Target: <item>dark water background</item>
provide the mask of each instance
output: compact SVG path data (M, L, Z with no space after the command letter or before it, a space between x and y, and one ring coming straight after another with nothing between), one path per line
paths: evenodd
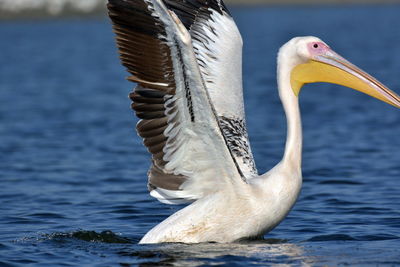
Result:
M301 93L304 133L303 173L304 185L299 201L286 219L273 231L265 236L266 240L231 244L189 244L136 245L145 232L179 208L161 204L147 194L146 173L150 159L133 129L136 121L130 109L127 95L133 85L123 80L126 75L118 60L112 33L107 18L89 20L80 19L0 22L0 266L133 266L174 265L179 266L218 265L241 266L286 264L296 266L379 265L400 266L400 111L369 97L339 86L318 84L306 86ZM248 126L254 153L260 172L264 172L278 162L283 152L286 127L282 109L277 94L275 76L275 59L278 48L292 37L300 35L317 35L337 51L400 93L400 6L372 6L273 8L234 8L232 12L245 40L244 55L244 80Z

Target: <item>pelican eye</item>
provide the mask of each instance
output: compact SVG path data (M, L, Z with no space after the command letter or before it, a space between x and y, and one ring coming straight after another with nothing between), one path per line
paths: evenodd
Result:
M313 46L314 48L318 48L319 47L317 43L316 42Z

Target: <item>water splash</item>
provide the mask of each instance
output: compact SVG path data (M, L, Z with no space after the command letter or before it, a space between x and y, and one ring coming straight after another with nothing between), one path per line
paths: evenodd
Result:
M59 239L67 239L72 238L89 242L113 243L131 243L133 242L129 239L124 237L122 237L116 234L111 231L103 231L99 233L94 231L89 231L81 230L77 231L64 233L55 233L42 235L44 239L48 239L52 240Z

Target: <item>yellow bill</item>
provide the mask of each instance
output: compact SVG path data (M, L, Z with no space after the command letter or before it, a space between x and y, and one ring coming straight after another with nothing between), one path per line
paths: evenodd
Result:
M325 82L337 84L354 89L369 95L394 106L400 109L400 97L377 80L333 51L329 49L325 54L314 56L309 62L297 65L292 71L291 76L291 82L292 88L295 94L298 95L301 88L304 84L318 82Z

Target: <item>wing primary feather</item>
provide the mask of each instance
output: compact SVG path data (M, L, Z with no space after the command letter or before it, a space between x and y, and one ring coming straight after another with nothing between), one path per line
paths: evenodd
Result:
M222 1L206 0L109 0L109 14L112 21L121 61L131 75L127 79L138 84L133 92L128 95L132 102L132 108L140 119L136 126L138 134L143 138L143 143L152 155L152 165L148 173L149 178L148 185L152 195L165 202L174 203L195 200L217 189L216 184L223 184L227 186L233 182L228 179L246 180L221 125L219 112L214 106L208 86L214 83L213 77L204 75L210 59L217 61L218 57L211 48L217 40L211 40L207 34L220 38L218 25L198 24L207 21L215 23L214 12L224 17L228 12ZM204 47L194 46L196 41L204 40ZM216 160L221 160L221 164L215 165Z

